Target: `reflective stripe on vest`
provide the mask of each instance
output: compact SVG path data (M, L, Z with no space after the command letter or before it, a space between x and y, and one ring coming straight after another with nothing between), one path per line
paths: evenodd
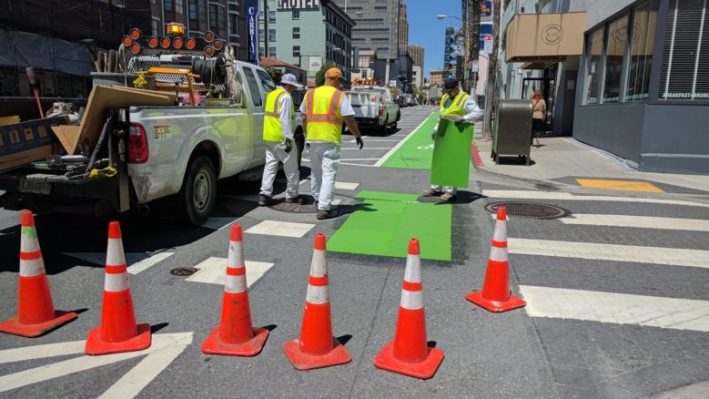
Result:
M267 95L266 102L264 109L264 117L263 140L271 142L283 142L284 140L280 118L282 101L285 97L290 95L282 87L278 87ZM292 100L291 103L291 126L294 126L294 110Z
M450 105L446 108L445 103L449 97L445 94L441 99L441 104L440 115L455 115L464 116L468 113L463 109L464 104L469 99L469 95L461 91L453 100Z
M331 86L322 86L307 92L305 97L306 107L307 135L307 140L314 141L340 143L343 118L340 112L340 107L344 98L343 92Z

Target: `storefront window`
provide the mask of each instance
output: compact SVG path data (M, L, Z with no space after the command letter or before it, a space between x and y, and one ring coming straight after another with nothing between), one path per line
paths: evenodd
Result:
M611 22L608 26L608 34L606 58L605 79L603 98L604 103L620 102L621 76L622 78L623 61L627 39L627 26L628 16L626 15Z
M668 20L666 26L664 42L664 56L662 66L660 94L660 100L709 100L709 20L709 13L705 12L706 0L670 0Z
M626 99L628 101L636 101L648 99L648 95L653 57L654 40L657 20L658 0L652 0L643 2L634 8L633 17L634 20L631 43L631 50Z
M586 87L585 104L595 104L599 102L598 96L599 94L599 84L600 80L603 44L604 27L601 26L587 36L587 60L585 86Z

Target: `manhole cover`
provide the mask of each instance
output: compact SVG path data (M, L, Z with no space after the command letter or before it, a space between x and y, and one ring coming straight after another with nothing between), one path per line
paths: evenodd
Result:
M485 209L492 213L496 213L499 206L504 205L507 210L507 214L513 216L542 219L551 219L564 217L570 214L568 210L552 205L542 203L510 201L503 201L490 203L485 206Z
M308 204L298 204L282 202L269 207L272 209L279 211L293 213L316 213L317 209L314 203Z
M198 271L198 269L189 267L184 267L186 268L176 268L171 270L170 272L172 275L179 276L189 276L193 274Z

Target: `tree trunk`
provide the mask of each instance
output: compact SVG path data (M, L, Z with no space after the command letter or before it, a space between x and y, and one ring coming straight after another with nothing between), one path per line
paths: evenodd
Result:
M493 0L493 45L492 52L489 57L489 64L485 100L485 110L484 115L485 126L483 127L485 140L491 139L492 135L492 128L493 124L492 117L492 108L495 103L497 90L496 89L497 66L499 43L500 38L499 33L501 4L500 0Z

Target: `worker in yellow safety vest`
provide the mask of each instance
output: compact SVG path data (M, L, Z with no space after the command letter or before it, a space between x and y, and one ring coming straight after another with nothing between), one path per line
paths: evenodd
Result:
M457 123L472 123L483 118L483 112L477 105L473 97L460 90L459 84L457 80L453 78L449 78L444 81L444 93L440 101L439 123L440 121L440 116L458 117L455 119ZM457 187L449 186L431 185L431 187L423 191L423 195L427 197L439 196L441 200L446 202L453 201L456 196ZM432 132L431 138L435 143L438 130L438 121Z
M305 115L304 127L306 131L306 139L309 145L311 166L311 192L317 204L317 219L324 219L336 217L337 213L331 205L334 196L335 180L340 157L340 147L343 121L355 137L357 145L361 151L363 144L361 134L354 116L354 111L346 95L338 89L342 76L341 70L337 68L329 68L325 74L325 84L307 92L300 108Z
M264 110L264 116L263 139L265 146L266 157L258 203L260 207L272 204L273 185L278 169L279 162L283 162L287 183L285 202L302 204L303 200L298 194L299 182L299 176L297 146L293 152L293 131L295 123L294 107L291 95L293 91L302 87L293 74L284 74L281 79L280 86L267 94Z

